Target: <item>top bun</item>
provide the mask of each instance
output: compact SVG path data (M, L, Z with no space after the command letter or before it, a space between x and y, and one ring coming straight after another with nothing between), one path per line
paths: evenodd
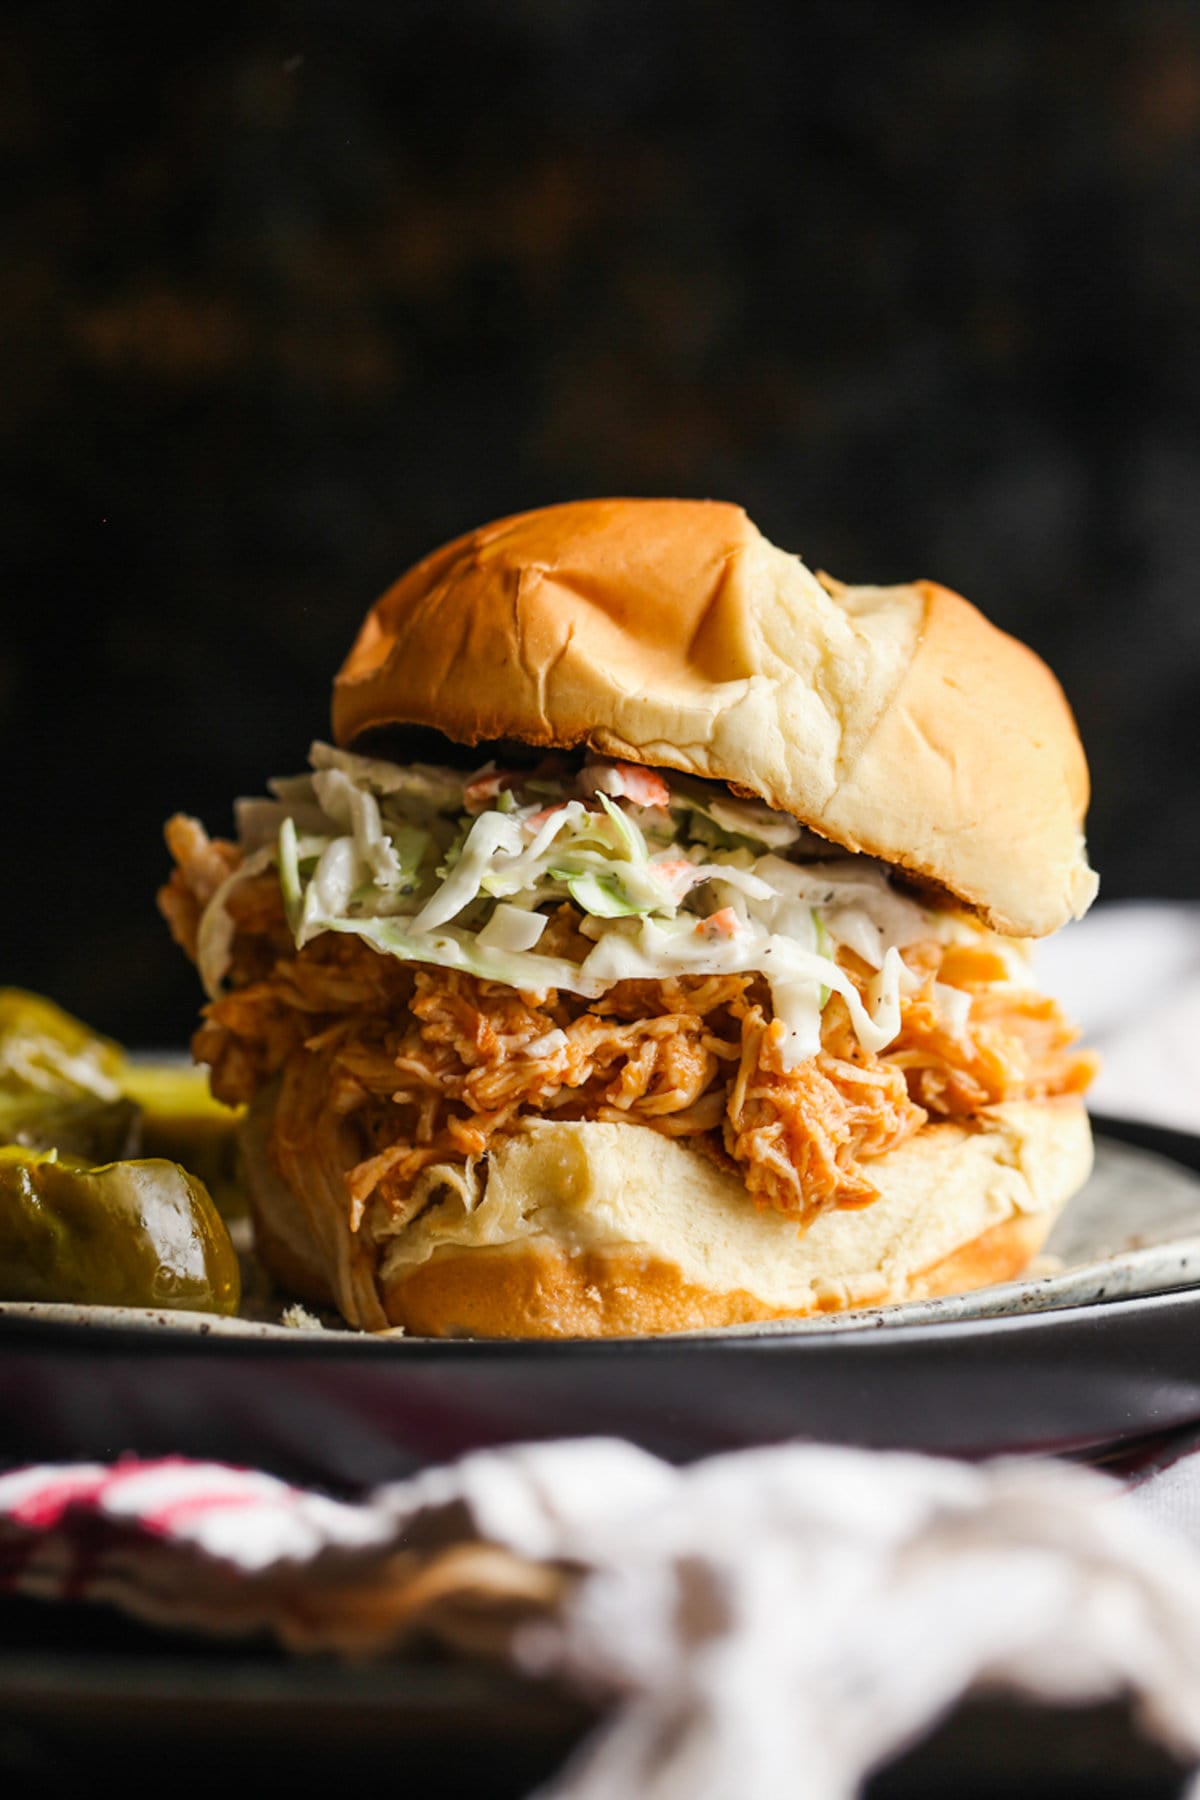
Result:
M587 745L601 754L733 783L851 851L868 853L943 887L1005 934L1042 936L1085 911L1097 890L1080 829L1089 796L1086 764L1069 707L1054 676L1032 651L997 629L963 598L929 581L894 587L846 587L768 543L739 506L712 502L614 499L558 505L492 523L431 554L402 577L373 607L334 685L332 729L343 746L373 728L404 724L433 728L464 744L506 737L549 748Z

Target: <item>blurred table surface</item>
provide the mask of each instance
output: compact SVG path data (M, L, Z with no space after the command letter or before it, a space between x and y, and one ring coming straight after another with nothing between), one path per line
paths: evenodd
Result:
M434 1655L354 1666L316 1657L294 1658L261 1641L230 1643L154 1630L105 1609L8 1598L0 1602L0 1792L79 1800L109 1787L115 1767L199 1783L285 1786L291 1800L329 1792L349 1775L359 1787L400 1781L420 1792L467 1793L475 1800L519 1800L548 1780L594 1723L588 1709L553 1689ZM930 1736L869 1783L867 1800L911 1800L931 1796L1088 1795L1090 1800L1176 1800L1186 1779L1165 1754L1141 1739L1122 1706L1066 1711L1027 1708L997 1698L964 1704Z

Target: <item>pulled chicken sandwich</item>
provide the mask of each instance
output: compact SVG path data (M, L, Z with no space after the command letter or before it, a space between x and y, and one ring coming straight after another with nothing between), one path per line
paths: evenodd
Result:
M313 744L308 773L270 781L270 798L237 803L237 842L215 841L184 816L166 827L175 868L159 902L209 994L194 1048L220 1100L248 1105L243 1141L260 1255L284 1288L365 1328L499 1336L616 1335L791 1317L965 1289L1019 1273L1091 1166L1083 1100L1094 1063L1031 971L1029 942L1085 910L1096 889L1081 837L1088 775L1068 705L1042 662L938 585L846 588L767 543L738 507L706 502L611 500L552 507L492 524L436 552L403 577L370 612L334 686L333 742Z

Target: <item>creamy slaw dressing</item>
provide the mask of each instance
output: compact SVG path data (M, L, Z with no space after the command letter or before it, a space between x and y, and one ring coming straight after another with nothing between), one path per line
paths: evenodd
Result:
M758 972L767 980L782 1033L777 1049L785 1069L819 1051L822 1008L831 993L841 994L862 1048L878 1053L899 1034L901 997L917 984L899 952L920 939L978 935L965 921L920 906L891 885L886 866L866 856L837 853L787 814L690 778L592 757L576 774L550 766L531 772L506 772L489 765L471 775L427 765L402 766L314 744L311 774L269 782L273 798L238 802L239 839L245 860L214 895L201 920L197 959L209 997L216 997L229 965L233 928L226 902L238 883L274 864L278 871L288 922L298 949L322 932L350 933L400 960L447 966L527 991L557 987L594 999L623 979ZM548 911L564 899L574 903L591 948L578 960L539 951ZM933 992L952 1030L963 1029L970 998L939 982ZM863 993L835 958L843 946L875 972Z

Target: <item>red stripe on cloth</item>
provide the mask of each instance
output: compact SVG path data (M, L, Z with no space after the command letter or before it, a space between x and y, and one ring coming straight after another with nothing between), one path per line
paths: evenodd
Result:
M9 1509L8 1516L13 1522L33 1530L45 1530L58 1526L68 1509L83 1504L93 1506L112 1481L113 1471L106 1470L98 1474L54 1476Z
M192 1518L220 1509L276 1508L281 1497L265 1496L255 1492L225 1490L181 1496L140 1515L137 1521L142 1530L167 1536L180 1525Z
M143 1460L130 1455L107 1469L45 1469L43 1478L0 1511L0 1591L19 1591L27 1580L30 1561L50 1543L58 1548L57 1573L51 1580L44 1564L38 1581L52 1585L56 1597L68 1600L86 1598L113 1547L178 1543L189 1521L219 1510L271 1514L295 1507L301 1497L295 1488L272 1482L267 1492L255 1473L227 1465L191 1462L182 1456ZM173 1496L164 1498L155 1476L170 1475ZM137 1483L145 1483L145 1504L136 1489L125 1497L122 1491ZM114 1517L111 1505L120 1499L124 1505Z
M47 1470L44 1482L8 1506L0 1517L29 1530L44 1532L61 1528L68 1514L95 1515L127 1482L160 1472L194 1468L197 1484L209 1480L214 1472L226 1479L239 1473L219 1465L191 1465L181 1456L147 1460L126 1456L110 1467L102 1470ZM131 1514L129 1524L143 1523L154 1530L159 1514L168 1518L174 1505L205 1504L207 1496L192 1495L145 1515ZM246 1497L238 1493L238 1503L246 1503ZM225 1488L221 1494L234 1492Z
M190 1462L181 1456L144 1460L129 1455L107 1469L47 1469L43 1482L0 1511L0 1525L6 1520L36 1530L56 1529L68 1511L96 1512L129 1481L164 1472L189 1471L199 1489L217 1478L225 1485L218 1491L223 1494L237 1492L226 1484L240 1479L244 1472L232 1466ZM281 1486L278 1498L294 1498L294 1490ZM151 1525L157 1513L153 1511L144 1516ZM130 1519L134 1521L143 1516L135 1512Z

